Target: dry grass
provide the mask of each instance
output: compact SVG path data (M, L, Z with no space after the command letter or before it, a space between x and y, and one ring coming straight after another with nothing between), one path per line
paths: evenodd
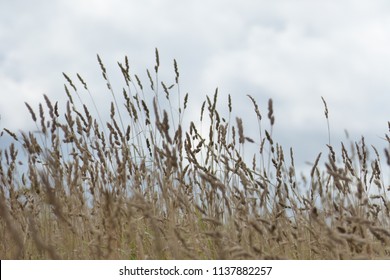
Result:
M13 141L8 148L0 150L0 259L352 259L381 259L390 257L389 186L385 186L382 177L382 163L377 150L366 145L363 138L348 149L343 144L340 155L328 142L329 153L324 163L320 160L325 155L319 154L312 167L309 178L298 178L295 168L293 149L285 152L272 136L275 119L272 100L268 103L268 119L264 121L256 100L249 95L258 123L258 139L246 137L244 120L238 116L232 122L232 99L228 96L227 116L223 116L217 108L218 91L211 97L207 97L200 110L200 121L183 122L183 118L189 102L189 95L180 94L178 65L174 60L174 79L172 85L158 81L159 59L157 50L154 72L147 71L152 93L141 82L139 77L130 73L128 59L119 65L125 84L121 99L113 90L104 65L99 56L98 61L113 102L109 105L110 119L104 123L94 102L92 112L81 100L78 84L92 97L85 80L77 73L77 82L64 74L67 84L64 88L68 98L67 104L54 103L46 96L36 112L29 104L25 104L37 128L33 131L16 134L5 128L1 137L11 137ZM244 158L244 148L250 145L258 150L253 156ZM390 167L390 157L387 149L385 167ZM324 98L325 116L328 121L328 109ZM369 151L373 151L374 157L369 158ZM204 133L205 122L209 126Z

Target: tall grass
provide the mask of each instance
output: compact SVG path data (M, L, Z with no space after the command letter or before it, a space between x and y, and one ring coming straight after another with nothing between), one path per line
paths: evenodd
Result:
M327 155L319 154L308 177L299 177L295 167L293 150L285 151L272 135L275 120L272 98L268 102L267 114L262 113L255 98L247 96L257 119L258 139L247 138L244 119L233 115L233 100L228 96L225 116L217 108L219 101L218 89L212 96L207 96L199 110L200 118L184 123L191 95L180 93L180 77L176 59L174 63L172 83L159 82L159 57L157 49L154 71L147 71L149 85L145 86L137 75L131 73L127 57L118 66L124 81L122 93L114 92L102 59L98 55L98 62L112 100L108 107L110 118L104 121L85 80L78 73L75 79L64 73L67 98L66 105L51 101L47 95L37 109L25 103L36 129L17 134L5 128L1 137L11 137L12 143L0 152L0 259L356 259L381 259L390 257L390 237L389 186L384 185L382 168L390 168L389 148L385 150L386 162L382 162L377 149L366 145L365 140L343 144L340 153L329 142ZM252 157L243 157L247 145L258 147ZM92 99L92 108L82 101L87 95ZM324 99L326 120L329 114ZM371 150L373 158L368 157Z

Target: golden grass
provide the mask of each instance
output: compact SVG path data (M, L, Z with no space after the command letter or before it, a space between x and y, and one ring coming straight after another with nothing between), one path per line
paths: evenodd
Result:
M12 137L12 142L7 148L0 150L0 258L5 259L355 259L386 259L390 258L389 186L385 186L382 177L382 165L378 151L373 146L374 158L369 158L369 150L363 138L347 149L343 143L340 157L329 143L329 153L325 163L321 163L321 152L312 166L309 178L297 176L292 148L286 155L282 146L273 139L274 113L272 99L268 103L268 121L264 125L258 104L252 96L248 96L253 105L258 124L259 133L257 140L245 136L244 120L238 116L232 123L232 99L228 96L228 115L224 116L217 110L218 90L204 101L200 111L200 121L182 122L189 100L188 94L181 98L177 63L174 59L174 83L158 82L159 58L157 49L154 73L147 71L153 98L142 84L138 76L130 73L128 59L118 64L125 82L121 101L113 90L104 65L99 55L98 60L104 78L113 100L109 107L110 119L104 124L95 103L92 113L83 101L75 83L67 74L65 89L68 99L66 104L53 103L46 95L38 113L26 102L27 108L36 127L35 131L23 132L18 135L5 128L1 137ZM246 145L257 146L257 153L246 159L243 152ZM77 74L83 89L92 97L86 82ZM205 137L201 128L207 117L208 129ZM390 164L389 150L385 149L387 169ZM329 110L324 99L326 120ZM171 102L171 95L178 103L175 107ZM167 101L168 107L162 105L161 99Z

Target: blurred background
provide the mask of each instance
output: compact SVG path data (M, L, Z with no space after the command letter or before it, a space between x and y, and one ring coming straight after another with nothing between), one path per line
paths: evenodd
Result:
M13 131L35 129L24 102L28 102L36 111L40 102L44 103L43 94L60 104L60 115L64 113L66 97L62 72L66 73L77 83L76 73L80 74L87 83L99 108L108 115L111 97L106 87L95 54L100 55L106 67L115 92L120 96L125 83L116 62L124 60L126 54L129 58L131 74L138 74L145 86L149 86L145 68L153 69L155 62L155 47L160 51L160 80L174 81L173 58L179 63L181 94L189 93L189 109L185 117L187 121L199 119L201 102L206 94L211 96L219 88L219 110L227 112L228 93L232 95L234 116L242 117L246 136L258 141L256 115L247 94L255 97L263 117L263 127L268 129L267 111L268 99L273 98L275 120L274 139L283 145L286 153L293 146L296 165L302 169L309 168L308 162L314 162L320 152L327 154L328 133L322 97L326 100L329 111L331 142L339 152L340 141L348 142L345 135L346 129L351 140L358 142L363 135L367 145L374 145L383 156L390 117L390 5L388 1L339 0L315 1L308 0L292 1L241 0L237 1L216 0L206 1L172 0L161 1L153 0L68 0L44 1L0 0L0 129L7 128ZM4 147L11 138L3 136L0 140L0 146ZM388 170L383 157L382 164Z

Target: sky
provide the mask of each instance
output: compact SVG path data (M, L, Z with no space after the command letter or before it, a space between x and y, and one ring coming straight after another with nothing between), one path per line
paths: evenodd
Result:
M173 59L178 60L181 91L189 93L190 114L199 118L200 102L206 94L212 95L218 86L221 108L226 108L228 93L232 96L234 114L243 118L246 135L256 139L256 117L247 93L255 98L263 115L267 114L268 99L273 98L275 119L274 138L287 150L293 147L297 165L314 161L319 152L327 152L328 132L321 95L326 100L329 111L331 142L334 146L346 140L344 131L348 130L351 139L358 141L363 134L367 144L374 144L382 154L386 143L383 138L388 129L390 118L390 1L336 0L319 1L305 0L290 1L244 0L237 1L217 0L204 1L174 0L159 1L155 0L46 0L0 0L0 129L5 127L15 131L29 129L33 124L24 102L36 109L45 94L52 100L65 100L63 71L73 78L79 72L89 86L99 107L106 107L107 93L96 58L97 53L103 59L114 87L119 93L124 84L116 62L128 55L132 72L139 75L147 84L146 68L153 69L155 61L154 50L158 47L161 63L160 74L169 80L174 78Z

